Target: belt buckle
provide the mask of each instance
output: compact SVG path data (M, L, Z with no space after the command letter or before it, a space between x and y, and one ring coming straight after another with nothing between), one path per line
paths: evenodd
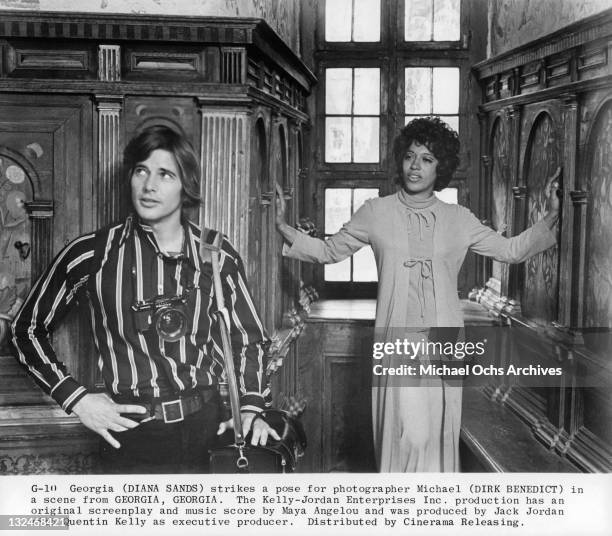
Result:
M176 399L176 400L164 402L161 403L162 411L165 424L166 423L171 423L180 422L184 420L184 416L182 404L182 399ZM176 411L173 406L178 405L179 418L171 419L172 415L168 414Z

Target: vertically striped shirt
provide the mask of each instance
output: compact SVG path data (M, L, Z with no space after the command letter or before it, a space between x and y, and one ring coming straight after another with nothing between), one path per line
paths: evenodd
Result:
M65 368L50 343L49 336L81 295L89 307L93 336L98 355L98 362L106 387L111 395L133 396L144 399L175 394L201 386L215 385L224 375L221 339L215 315L216 307L210 262L203 262L199 254L200 230L192 223L183 223L185 241L180 254L171 256L161 252L150 228L138 222L136 216L131 216L122 224L79 237L63 249L32 289L13 323L14 342L20 359L54 399L68 412L88 391ZM231 337L242 408L261 409L268 393L264 372L264 344L268 341L247 287L242 260L225 238L220 251L221 274L225 301L231 320ZM169 296L186 295L187 333L174 343L161 340L154 328L138 331L132 305L138 301L149 300L157 295Z

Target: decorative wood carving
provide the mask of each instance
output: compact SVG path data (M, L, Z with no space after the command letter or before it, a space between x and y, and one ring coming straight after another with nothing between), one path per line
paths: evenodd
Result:
M203 69L199 54L180 54L176 53L170 54L165 54L149 52L145 52L137 53L135 52L130 55L131 72L146 71L174 71L201 72Z
M121 149L122 145L121 128L121 115L123 100L121 96L107 96L99 95L96 97L98 116L98 172L97 191L98 209L97 222L100 227L119 220L120 215L122 194L126 192L121 175Z
M245 148L249 139L249 111L212 110L208 108L202 108L202 159L204 213L205 221L201 223L207 227L218 229L227 234L233 244L241 255L247 256L248 232L248 181L247 164L249 155Z
M246 80L246 52L244 48L239 48L221 47L221 72L220 79L222 83L244 84Z
M572 306L571 289L576 287L579 274L572 259L572 245L574 241L575 223L574 205L572 206L571 199L567 192L572 190L576 185L576 161L578 138L578 106L577 95L570 93L563 97L561 110L564 128L563 134L563 151L561 157L561 163L563 170L560 186L561 204L561 214L559 242L559 289L558 320L561 325L568 326L572 325Z
M611 471L612 437L608 426L612 413L608 394L612 383L612 362L609 357L612 344L612 285L609 246L612 241L612 208L610 147L612 143L612 102L610 98L610 52L612 41L612 9L607 11L474 66L485 97L479 112L486 114L491 125L508 106L521 106L520 120L513 123L510 146L515 151L509 167L516 180L510 182L515 205L513 235L540 219L544 211L543 182L559 165L563 167L561 227L558 249L550 250L525 262L524 279L514 278L508 295L521 297L520 307L506 296L497 294L498 281L492 277L484 288L474 290L471 295L507 325L525 327L525 336L514 342L515 346L497 351L500 362L516 356L527 362L564 367L564 374L547 388L527 386L525 381L497 382L484 389L491 399L509 409L530 425L533 435L549 449L584 471ZM492 146L499 132L493 127L481 145L481 153L493 157ZM517 77L517 87L495 93L494 89L499 80L511 79ZM584 383L585 378L597 378L597 382Z
M98 79L102 81L112 82L121 80L121 47L118 45L98 45Z
M93 453L83 454L76 453L74 454L50 454L46 455L35 453L32 454L0 455L0 475L21 475L44 474L88 474L95 473L99 463L97 459L97 455Z
M29 216L32 222L32 282L36 281L50 263L53 258L52 235L53 201L36 200L25 204Z
M587 227L590 231L587 236L587 257L585 277L585 296L583 326L587 328L603 328L612 329L612 258L610 254L610 244L612 244L612 154L610 148L612 144L612 101L601 110L595 121L590 140L592 152L589 181L589 193L587 216Z
M544 217L546 211L546 194L545 187L547 178L554 173L560 161L558 136L553 121L547 113L539 116L530 135L530 140L525 158L526 176L529 187L527 226L531 226ZM525 261L525 273L524 288L521 296L522 312L530 318L544 322L557 320L558 293L558 249L556 246Z
M29 69L64 70L83 70L85 71L89 69L89 57L86 51L76 50L47 50L15 49L11 48L8 55L9 71Z

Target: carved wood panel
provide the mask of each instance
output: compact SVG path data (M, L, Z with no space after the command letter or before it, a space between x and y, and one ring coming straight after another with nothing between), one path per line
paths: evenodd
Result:
M585 296L583 325L587 328L612 328L612 257L610 253L610 244L612 244L612 150L612 103L608 103L601 111L593 128L589 144L592 148L588 190L589 194L587 213L587 248L585 278Z
M31 261L37 266L31 266L32 277L36 276L68 242L95 227L92 193L92 102L84 97L51 97L33 96L29 97L5 95L0 100L0 144L4 149L5 171L16 180L21 180L21 174L16 164L20 165L23 172L32 180L31 190L28 194L34 202L30 212L31 221L29 242L32 248ZM67 356L65 360L69 369L76 375L86 375L85 381L89 383L92 366L77 359L88 346L85 326L81 325L75 315L53 335L58 355ZM11 214L7 209L5 222L9 224L21 215L22 208L11 205ZM25 285L23 291L29 290L31 282L23 279L27 269L23 263L17 272ZM9 240L11 249L18 238L3 233L3 240ZM39 200L53 201L54 215L51 220L50 202L41 204ZM14 201L15 193L8 192L8 197ZM5 157L8 153L15 156L11 159Z
M328 472L333 470L366 472L375 471L371 422L371 369L368 358L371 354L371 345L373 330L372 321L363 321L310 319L306 321L304 333L298 340L297 355L298 359L297 388L301 396L305 397L307 404L302 420L308 439L308 446L299 472Z
M373 460L371 402L371 368L364 365L365 355L325 355L324 390L325 395L323 420L324 434L325 471L349 471L366 472L371 469Z
M31 223L24 203L33 201L33 181L32 176L35 172L27 156L12 151L7 147L0 146L0 354L7 352L8 327L22 303L31 281L32 242L31 235ZM34 149L40 150L35 144L30 150L28 156L36 156Z
M529 140L526 148L524 165L526 182L528 189L527 216L527 226L531 226L543 218L546 212L546 196L545 187L547 178L552 175L560 163L559 142L556 126L548 113L544 112L537 117L529 134ZM525 261L525 278L521 296L522 309L524 314L534 320L543 322L556 320L558 296L558 247L556 246Z
M247 168L248 154L247 135L249 131L249 124L247 112L228 109L211 110L202 109L202 166L204 214L202 225L219 230L226 234L242 257L247 254L248 198L249 189Z

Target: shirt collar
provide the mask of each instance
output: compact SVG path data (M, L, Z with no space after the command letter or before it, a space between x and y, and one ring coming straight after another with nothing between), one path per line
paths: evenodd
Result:
M419 209L430 208L438 202L438 198L433 194L428 198L424 200L415 199L414 196L409 195L404 189L400 189L398 193L398 198L403 204L409 208L414 209Z
M192 250L192 236L189 224L183 220L181 222L184 233L183 236L183 241L180 252L176 255L170 256L161 250L151 227L140 220L136 214L131 214L127 219L122 236L120 240L120 245L131 235L136 232L141 238L146 240L151 244L154 249L156 254L166 258L179 259L187 259L196 269L195 259Z

